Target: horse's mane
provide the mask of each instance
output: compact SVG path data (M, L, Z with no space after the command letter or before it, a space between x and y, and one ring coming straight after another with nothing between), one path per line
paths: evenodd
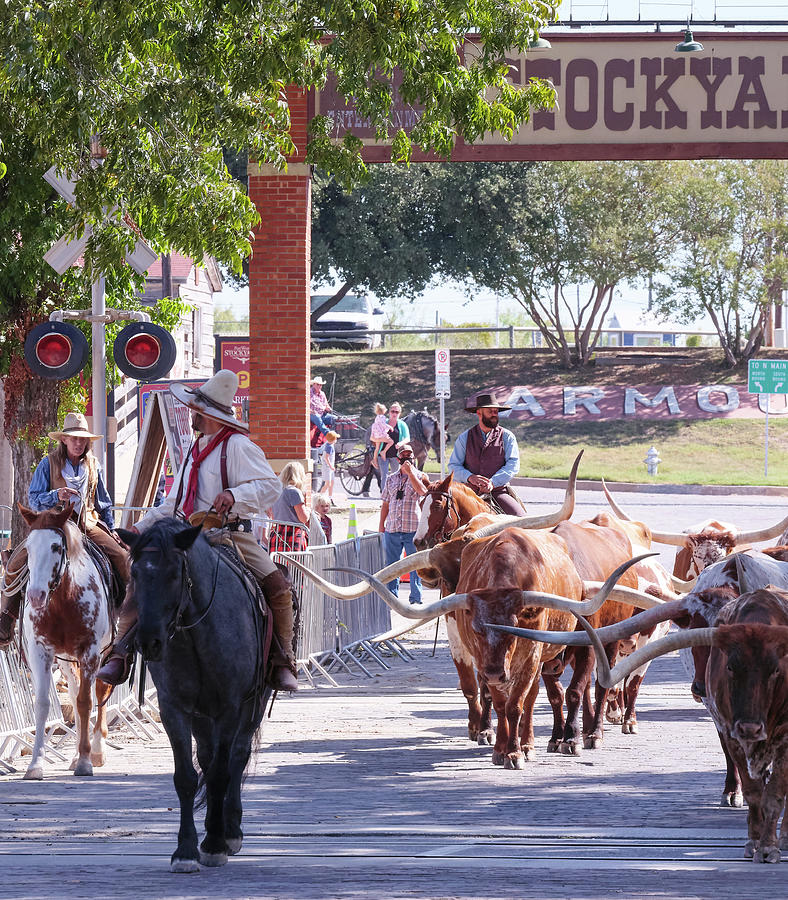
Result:
M131 553L133 558L137 559L140 552L147 547L154 547L162 551L166 551L172 547L174 536L191 527L181 519L174 517L165 517L156 521L150 528L146 529L135 543Z

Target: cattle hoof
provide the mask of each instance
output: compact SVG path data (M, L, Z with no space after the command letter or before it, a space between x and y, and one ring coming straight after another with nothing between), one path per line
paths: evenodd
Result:
M638 734L638 726L637 722L624 722L622 725L622 733L627 734Z
M745 843L744 850L744 858L749 859L753 858L754 855L757 848L757 844L754 840L749 840Z
M242 849L243 837L230 838L224 838L227 845L229 855L235 855Z
M620 724L622 721L622 717L621 713L617 711L618 712L610 713L611 712L606 713L606 719L608 723L613 724Z
M103 767L105 764L105 755L102 751L101 753L91 753L90 758L91 763L96 767Z
M724 792L722 796L720 805L724 807L737 808L743 808L743 796L741 792Z
M200 865L207 867L219 867L225 865L228 861L228 855L225 853L205 853L200 850Z
M766 863L779 863L781 859L781 853L779 848L773 846L771 847L762 847L755 853L753 858L755 862Z
M43 780L43 767L39 765L40 766L30 767L25 773L23 778L27 780Z
M583 739L583 745L584 749L589 750L599 749L602 742L601 736L597 735L586 735Z
M557 753L559 750L559 742L555 740L549 740L547 747L547 753Z
M91 763L88 759L80 759L74 769L74 776L93 776L93 767Z
M580 749L576 741L562 741L559 747L560 753L564 755L579 756L580 754Z
M519 754L510 754L505 757L504 768L515 770L519 769L521 770L525 768L525 761L523 755Z
M494 750L492 754L492 764L499 766L503 766L505 759L505 755L496 750Z
M486 731L478 733L478 744L482 746L488 746L493 744L493 734L491 730Z
M187 874L198 873L200 870L200 866L198 861L193 859L185 859L173 858L171 861L170 872L177 874Z

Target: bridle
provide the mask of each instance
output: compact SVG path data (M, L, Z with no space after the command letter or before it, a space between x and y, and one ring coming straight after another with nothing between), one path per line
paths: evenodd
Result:
M67 553L67 541L65 533L62 528L50 528L46 529L54 532L60 537L60 557L56 571L48 582L48 592L46 600L48 601L54 591L58 588L69 569L70 565Z
M429 495L436 499L445 500L445 509L443 517L440 523L440 530L436 530L434 534L436 542L440 543L449 539L450 535L459 527L461 523L459 511L450 490L446 492L433 492ZM450 517L453 513L456 518L456 524L450 529L446 528L450 523Z

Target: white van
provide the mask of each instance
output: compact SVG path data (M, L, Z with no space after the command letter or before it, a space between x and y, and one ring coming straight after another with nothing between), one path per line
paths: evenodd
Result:
M369 332L382 328L384 313L382 309L375 307L368 297L351 294L347 294L331 310L319 317L311 332L311 343L317 347L334 347L348 349L374 349L381 346L382 338L381 334L370 334ZM311 309L313 310L329 299L331 295L311 295Z

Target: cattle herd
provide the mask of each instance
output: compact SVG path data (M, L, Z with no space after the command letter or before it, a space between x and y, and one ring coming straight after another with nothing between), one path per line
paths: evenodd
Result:
M620 722L625 733L637 733L636 698L650 661L677 648L693 655L692 695L706 704L719 734L728 767L722 800L725 805L748 805L748 835L744 855L760 862L779 862L782 849L788 849L788 823L784 814L779 838L777 829L788 791L788 548L784 542L788 518L770 527L746 533L717 521L708 521L686 534L663 533L631 519L604 489L611 508L586 521L572 522L578 455L560 509L548 516L515 518L486 512L464 519L452 494L451 477L429 487L422 509L416 553L374 574L359 572L357 584L339 587L303 569L329 595L352 600L374 589L394 610L411 619L447 618L450 648L469 709L469 738L493 745L492 764L519 770L534 754L533 711L541 679L552 707L554 724L547 751L574 754L600 746L605 721ZM401 601L384 586L390 579L417 569L426 584L439 589L440 598L414 607ZM651 542L675 544L680 547L672 575L655 560ZM778 539L780 544L759 552L748 545ZM444 506L438 527L430 527L436 507ZM565 692L560 677L568 665L572 675Z

